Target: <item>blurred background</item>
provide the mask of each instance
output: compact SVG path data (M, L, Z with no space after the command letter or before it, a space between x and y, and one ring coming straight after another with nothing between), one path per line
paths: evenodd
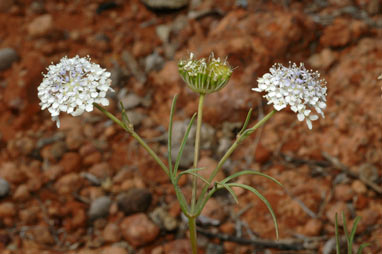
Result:
M371 244L363 253L382 253L382 113L381 82L376 79L382 72L382 4L380 0L263 1L247 0L131 0L97 1L0 0L0 252L5 254L70 253L86 254L169 253L189 253L186 227L171 184L161 170L136 141L96 110L78 117L61 115L61 128L57 129L48 112L40 110L37 89L48 66L59 61L63 56L88 56L112 73L112 88L116 91L109 95L111 104L107 109L120 117L119 101L123 102L137 131L166 162L168 117L173 96L179 94L175 115L173 147L178 147L189 119L197 109L197 95L190 91L178 75L177 62L193 52L198 57L206 57L212 52L228 61L235 69L229 84L220 92L206 96L200 165L210 172L234 139L249 109L254 109L253 123L272 110L258 93L250 91L260 77L275 63L304 62L307 67L318 70L327 81L328 92L325 118L314 122L312 131L289 110L280 111L264 126L243 143L226 164L218 179L243 169L260 170L280 180L285 189L259 177L240 177L237 181L256 187L270 202L279 220L280 238L290 240L288 251L276 242L272 219L263 203L250 192L235 190L240 200L238 206L226 192L218 193L208 203L199 224L199 243L203 253L334 253L334 215L343 211L350 227L356 216L361 216L354 247L366 242ZM187 169L193 161L191 138L180 167ZM183 178L181 185L186 195L190 194L189 180ZM261 239L267 239L271 245L258 244Z

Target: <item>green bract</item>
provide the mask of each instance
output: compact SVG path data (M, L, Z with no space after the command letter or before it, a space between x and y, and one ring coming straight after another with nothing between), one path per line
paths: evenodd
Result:
M202 94L207 94L212 93L218 91L224 87L228 82L232 74L232 69L229 65L226 60L222 61L218 58L214 58L214 54L211 54L207 61L205 58L195 60L197 59L193 59L193 52L188 60L181 60L178 65L179 72L182 78L193 91Z

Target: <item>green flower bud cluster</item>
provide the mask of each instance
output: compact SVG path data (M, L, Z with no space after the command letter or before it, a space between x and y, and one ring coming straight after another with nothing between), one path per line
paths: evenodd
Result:
M214 58L213 52L206 61L205 57L197 60L193 58L193 53L190 53L190 58L186 60L181 60L178 65L179 72L182 78L193 91L202 94L207 94L212 93L218 91L224 87L228 82L232 74L232 69L229 65L226 60L222 61L218 58Z

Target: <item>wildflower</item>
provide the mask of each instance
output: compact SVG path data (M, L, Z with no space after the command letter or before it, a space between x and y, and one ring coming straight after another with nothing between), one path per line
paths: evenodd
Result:
M111 74L97 64L91 63L89 57L83 58L77 56L73 58L63 57L57 65L50 65L47 69L49 73L43 74L44 78L38 89L38 96L41 100L40 105L43 110L47 108L51 115L53 121L56 121L57 127L61 127L59 118L60 112L65 112L74 116L80 115L85 111L89 112L93 110L93 103L98 103L104 106L109 105L109 101L105 98L107 90L112 90L110 78Z
M319 118L317 114L312 114L312 108L324 118L324 114L322 110L326 108L326 93L327 89L325 80L320 78L320 74L311 70L307 70L301 62L299 67L294 63L290 63L288 68L280 64L276 64L270 69L270 73L266 73L262 77L258 79L258 88L252 88L252 90L259 92L268 92L264 97L268 100L268 104L272 104L275 109L279 111L289 105L292 111L296 113L299 121L305 120L309 129L312 129L312 125L311 121L317 120Z
M197 60L193 58L193 53L190 53L190 58L187 60L181 60L178 65L179 72L182 78L193 91L202 94L206 94L210 93L215 92L223 88L228 82L230 78L232 73L232 69L229 65L226 60L222 61L218 58L214 58L213 52L209 57L208 60L204 58Z

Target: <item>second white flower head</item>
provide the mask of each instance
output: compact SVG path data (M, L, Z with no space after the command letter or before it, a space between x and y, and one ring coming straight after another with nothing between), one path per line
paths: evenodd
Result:
M83 58L77 56L72 58L63 57L58 64L49 66L42 82L38 88L38 96L41 100L40 105L43 110L47 108L51 115L53 120L56 121L58 129L60 125L59 117L61 111L75 116L81 115L85 111L89 112L93 110L93 103L98 103L104 106L109 105L109 101L105 98L108 90L112 90L110 78L111 74L97 64L91 63L89 57Z
M312 123L310 122L318 119L318 115L312 113L312 108L314 108L317 113L324 117L323 109L326 109L326 97L327 91L326 82L324 79L320 79L320 74L311 70L307 70L301 62L299 67L294 63L290 63L288 68L280 64L275 64L270 69L270 73L266 73L262 77L258 79L258 88L252 88L252 90L259 92L267 92L264 96L268 101L268 104L273 104L274 108L278 111L290 105L291 110L296 113L299 121L305 120L309 129L312 129Z

